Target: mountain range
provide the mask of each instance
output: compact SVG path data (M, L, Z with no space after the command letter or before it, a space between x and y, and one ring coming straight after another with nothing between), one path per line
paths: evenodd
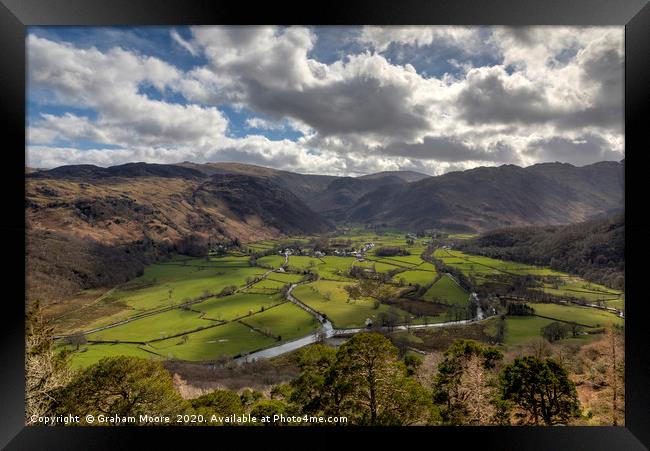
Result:
M106 168L90 165L70 165L47 170L26 170L26 211L28 234L40 233L38 241L28 240L28 258L30 253L30 242L38 242L41 247L48 238L71 246L81 240L110 247L151 244L166 251L189 252L192 244L226 240L250 241L296 235L314 235L333 231L337 222L362 224L371 227L388 227L414 231L433 228L455 231L482 232L502 227L570 224L609 215L623 210L624 165L623 161L598 163L581 167L559 163L543 163L524 168L512 165L485 167L433 176L407 171L392 171L355 177L303 174L238 163L193 163L165 164L131 163Z

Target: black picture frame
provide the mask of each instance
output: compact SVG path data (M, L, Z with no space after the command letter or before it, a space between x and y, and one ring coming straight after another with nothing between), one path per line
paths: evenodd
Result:
M318 447L338 446L353 439L362 439L365 446L393 439L415 446L437 447L454 443L477 446L483 449L578 449L599 450L646 449L650 446L650 365L645 353L650 329L644 324L649 300L644 299L644 273L650 221L645 218L644 186L648 148L644 118L649 116L650 92L650 6L647 0L574 0L570 2L561 0L423 1L401 1L371 0L317 5L268 2L255 5L241 2L209 2L202 0L119 0L113 1L87 0L0 0L0 109L2 117L4 150L2 170L4 216L0 224L8 271L2 303L3 321L0 351L0 445L9 449L116 449L133 447L137 440L146 439L148 448L175 448L193 443L197 437L224 446L227 439L249 444L255 439L280 446ZM625 171L626 261L626 422L625 427L445 427L390 429L342 428L238 428L28 427L24 427L24 302L24 268L15 263L21 260L24 249L25 50L25 30L28 25L181 25L186 24L265 24L482 25L625 25ZM298 434L299 438L287 440L289 434Z

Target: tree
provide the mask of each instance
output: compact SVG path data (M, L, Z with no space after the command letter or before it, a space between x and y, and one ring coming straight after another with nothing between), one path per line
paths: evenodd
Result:
M391 293L391 288L383 282L379 276L375 276L371 277L359 278L357 284L343 287L348 292L350 299L359 299L363 297L368 297L381 302L385 300Z
M86 344L87 343L87 339L84 333L80 332L78 332L68 337L66 340L67 343L76 347L76 350L79 350L80 345Z
M283 423L282 421L273 421L274 415L285 415L290 414L291 410L288 404L279 400L267 399L259 402L252 407L250 414L252 417L256 417L259 423L263 417L270 417L270 421L262 423L267 426L276 426Z
M594 420L600 425L619 425L624 424L624 339L623 328L609 324L606 328L602 338L582 348L581 353L583 360L582 368L587 369L587 379L592 389L597 391L598 396L590 399L586 407L591 412L596 414Z
M246 389L241 392L240 397L242 403L245 407L249 407L259 400L263 398L263 394L257 390Z
M568 336L572 328L567 324L555 321L541 328L541 335L551 343L565 338Z
M398 324L400 318L396 309L391 307L388 311L381 312L377 315L378 319L377 323L382 326L386 327L390 333Z
M69 355L67 351L56 353L53 348L53 341L52 337L53 327L45 318L39 302L35 301L28 306L26 317L26 359L25 363L26 379L26 390L25 405L26 423L31 425L31 416L43 416L49 414L58 397L57 392L71 380L72 373L68 365Z
M331 387L328 387L326 383L332 366L335 360L336 354L336 350L330 347L320 344L316 344L302 349L298 352L298 365L301 371L298 377L291 381L292 392L289 398L290 402L300 405L303 413L322 413L329 405L334 403L332 396Z
M470 340L457 340L443 353L443 359L438 366L438 373L434 378L433 385L435 402L441 405L441 414L444 421L451 424L485 424L495 412L491 404L492 400L497 397L495 368L504 356L496 348L484 346L477 342ZM475 404L480 401L480 405Z
M518 410L514 413L519 423L537 425L542 423L547 425L566 424L573 418L578 417L580 412L580 407L574 383L569 379L567 371L553 359L547 358L543 360L533 356L527 356L522 358L518 358L502 370L500 381L501 399L512 402Z
M406 355L404 358L404 362L406 367L408 376L412 376L416 374L418 369L419 369L423 362L422 358L418 356L412 355Z
M533 355L539 359L542 359L546 357L550 357L552 355L553 351L552 345L546 340L540 337L539 337L528 342L526 346L528 350L527 354Z
M618 328L611 324L606 330L606 338L608 346L606 355L607 371L607 378L612 389L612 425L617 426L619 417L624 420L623 401L619 407L619 397L624 397L624 368L624 336L622 328Z
M105 357L95 364L86 368L75 376L69 385L60 390L54 410L59 414L74 412L82 417L89 414L96 415L100 414L124 416L155 415L166 415L171 416L184 412L188 406L175 389L170 375L164 368L160 362L133 357L120 356L118 357Z
M216 390L212 392L191 400L190 403L192 407L197 414L201 414L207 417L214 415L218 417L226 417L232 415L236 415L244 413L244 408L240 396L234 392L226 390Z
M404 364L398 360L398 352L388 339L377 333L365 332L357 334L341 346L337 352L333 373L335 377L333 383L343 389L342 410L355 424L378 425L410 424L420 421L426 421L431 407L429 396L421 385L407 376Z

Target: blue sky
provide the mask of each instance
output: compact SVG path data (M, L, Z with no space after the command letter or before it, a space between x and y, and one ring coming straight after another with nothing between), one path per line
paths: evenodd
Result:
M28 33L27 166L52 167L68 164L94 164L105 166L139 160L158 163L236 161L302 172L357 175L384 170L415 170L433 174L485 165L510 164L527 165L545 161L564 161L579 165L623 158L623 31L622 27L592 28L544 27L517 29L502 27L31 27Z

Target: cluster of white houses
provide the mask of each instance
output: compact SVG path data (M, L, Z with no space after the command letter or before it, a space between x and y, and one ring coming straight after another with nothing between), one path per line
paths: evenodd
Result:
M327 253L322 251L314 251L311 249L299 249L287 248L278 252L279 255L299 255L312 256L318 258L323 257L327 255ZM365 243L360 249L352 251L348 251L336 250L332 251L332 255L339 256L350 256L358 258L362 258L364 253L375 247L375 243Z

